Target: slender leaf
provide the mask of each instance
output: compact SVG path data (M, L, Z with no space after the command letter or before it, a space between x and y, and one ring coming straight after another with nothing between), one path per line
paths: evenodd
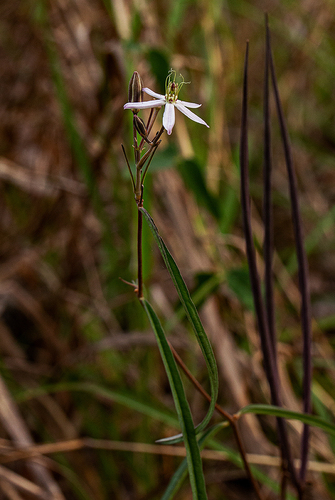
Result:
M192 417L176 362L173 355L160 322L150 303L143 298L142 302L155 334L160 352L169 381L181 429L186 450L187 462L192 490L193 494L193 498L198 500L207 499L205 484L199 447L197 441Z
M173 415L168 412L152 406L149 402L138 400L133 394L106 388L94 383L86 382L66 382L57 384L43 386L33 389L26 390L15 397L16 401L21 402L47 394L66 391L73 391L86 392L100 398L121 404L135 411L171 426L178 427L178 419ZM239 454L230 448L221 444L211 439L208 444L213 449L225 452L229 460L240 468L243 468L243 464ZM280 491L277 483L272 481L255 466L252 466L252 471L255 477L261 482L276 492ZM242 411L243 413L247 412L245 407Z
M198 162L193 159L184 159L178 163L178 169L181 174L187 188L192 190L198 203L206 208L216 219L220 218L219 200L213 195L207 187L205 177Z
M184 459L176 471L171 480L166 490L161 499L162 500L170 500L173 498L180 488L187 475L187 461L188 460ZM206 430L200 438L198 442L199 448L201 450L203 449L208 439L213 437L217 432L227 425L230 425L226 422L222 422L224 423L217 424Z
M178 425L178 421L174 415L151 405L149 401L140 401L134 394L123 391L118 391L107 388L91 382L66 382L57 384L42 386L38 388L26 390L15 398L19 402L25 401L42 396L42 395L66 391L87 392L99 398L112 401L121 404L130 409L172 426L177 427Z
M297 412L283 408L271 405L253 404L255 405L249 405L241 409L237 414L237 416L250 413L269 415L294 420L298 420L305 424L320 428L330 434L335 435L335 425L319 417L313 415Z
M218 393L218 373L215 359L211 345L205 332L200 319L196 308L191 298L190 294L178 268L173 258L160 235L156 226L149 213L143 207L141 209L152 231L170 275L173 281L188 318L191 323L206 363L209 374L211 393L211 402L207 413L202 422L197 426L196 431L200 432L207 426L213 414Z

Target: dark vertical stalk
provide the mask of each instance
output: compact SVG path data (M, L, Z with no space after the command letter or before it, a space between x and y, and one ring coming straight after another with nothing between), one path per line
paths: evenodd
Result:
M281 105L278 88L273 59L270 49L270 69L281 133L288 176L291 204L291 214L294 231L298 265L299 286L301 297L301 321L303 340L303 408L305 413L311 413L311 390L312 370L311 347L311 313L308 268L306 254L304 249L302 225L298 199L298 193L296 176L293 166L292 157L288 134ZM301 458L300 479L302 486L305 480L308 459L309 439L309 427L304 425L301 444Z
M138 273L138 278L137 295L140 300L143 298L143 279L142 256L142 235L143 219L143 215L139 208L143 206L143 186L141 182L141 178L142 170L139 165L140 161L140 148L138 147L137 134L135 123L135 116L134 114L133 125L133 142L135 159L136 171L136 181L135 192L138 211L137 243L137 251ZM139 188L142 191L139 197Z
M264 94L264 158L263 177L264 181L263 192L264 242L263 248L265 268L264 278L265 286L265 311L267 323L273 354L276 364L278 363L277 356L277 343L275 323L274 289L273 284L273 254L274 250L273 237L273 220L272 197L272 169L271 146L270 106L269 97L269 77L270 55L270 43L268 23L268 17L266 13L265 20L266 31L265 46ZM281 498L285 500L287 481L287 474L285 468L285 457L282 453L282 467ZM277 427L279 433L278 421L277 419Z
M280 387L278 372L268 328L262 297L260 281L256 264L256 257L252 234L249 189L248 158L248 130L247 126L248 114L247 102L248 92L248 42L247 44L244 71L241 129L240 154L241 180L241 201L244 231L245 235L247 256L252 290L263 355L264 367L270 389L272 403L281 407ZM289 444L284 421L281 419L277 419L277 423L280 440L280 444L284 468L288 469L291 475L292 480L298 491L300 491L300 487L291 456Z
M136 168L135 198L137 203L138 211L137 247L138 275L138 280L137 295L140 300L143 299L143 276L142 253L142 239L143 215L140 209L143 207L143 198L144 180L153 157L160 143L160 138L164 131L163 125L160 130L156 134L153 140L150 144L150 148L141 158L140 155L141 148L143 144L143 139L138 148L137 143L136 129L134 125L134 144ZM154 112L149 118L152 121L151 128L158 113ZM147 164L142 175L142 169L147 161Z
M270 54L269 37L268 20L266 15L266 45L264 83L264 167L263 171L264 185L263 213L264 221L264 244L265 278L265 308L269 333L275 360L277 357L275 320L274 307L273 274L273 225L272 202L272 187L271 183L272 173L271 148L270 117L269 88L269 74Z
M143 298L143 278L142 255L142 233L143 219L143 215L141 211L139 208L144 205L143 204L142 199L141 202L138 206L138 222L137 243L137 249L138 271L138 280L137 295L140 300Z

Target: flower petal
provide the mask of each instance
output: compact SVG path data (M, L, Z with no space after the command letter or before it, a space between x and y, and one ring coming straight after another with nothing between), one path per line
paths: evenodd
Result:
M197 108L201 106L201 104L192 103L188 102L182 101L178 99L176 102L176 103L181 104L186 107L189 108Z
M159 107L165 105L165 100L159 99L161 100L153 100L142 102L131 102L127 103L124 105L124 109L146 109L155 107Z
M175 112L174 105L170 103L166 103L164 112L163 117L163 125L164 127L167 131L168 135L170 135L174 126L175 122Z
M164 99L165 101L165 96L157 93L148 88L143 88L142 90L147 94L158 99Z
M176 101L175 105L179 111L192 120L196 122L204 125L209 128L209 125L202 119L185 107L185 105L181 104L180 101Z

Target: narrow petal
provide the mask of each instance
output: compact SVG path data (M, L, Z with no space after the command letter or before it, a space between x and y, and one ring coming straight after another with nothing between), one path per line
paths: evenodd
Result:
M153 100L142 102L131 102L127 103L124 105L124 109L145 109L149 108L158 107L165 105L165 100L159 99L161 100Z
M182 101L178 99L176 102L178 104L180 104L188 108L197 108L201 106L201 104L192 103L188 102Z
M176 101L175 105L179 111L192 120L196 122L204 125L209 128L209 125L202 119L196 115L188 109L182 104L181 105L180 101Z
M157 93L148 88L143 88L142 90L147 94L158 99L164 99L165 101L165 96Z
M168 135L170 135L174 126L175 122L175 112L174 105L170 103L166 103L164 112L163 117L163 124L164 128L167 130Z

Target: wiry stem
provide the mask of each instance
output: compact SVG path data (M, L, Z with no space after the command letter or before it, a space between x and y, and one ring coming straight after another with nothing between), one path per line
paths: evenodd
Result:
M157 133L152 142L149 149L142 158L138 160L136 167L136 175L137 173L135 191L135 197L138 209L138 217L137 240L137 249L138 271L138 282L137 295L139 300L143 299L143 270L142 247L142 237L143 219L143 215L140 209L143 207L143 198L144 180L153 157L160 143L160 138L164 131L164 127L161 127L160 131ZM143 174L142 173L142 169L147 161L147 164Z
M273 272L272 266L273 260L273 228L272 205L272 191L271 180L272 172L271 149L270 116L269 89L269 65L270 51L268 31L267 16L266 17L266 49L265 64L264 87L264 175L264 198L263 205L264 227L264 250L265 272L265 308L270 338L275 359L277 358L276 339L274 312Z
M268 17L266 13L265 19L266 33L265 48L266 46L265 61L264 88L264 171L263 175L264 179L264 186L263 193L264 239L265 285L265 311L268 329L275 362L277 363L277 344L275 322L274 289L273 291L273 227L272 204L272 187L271 182L272 172L271 149L270 114L269 89L270 44L269 30L268 25ZM281 498L285 499L286 495L287 481L287 475L286 466L287 458L281 447L282 464ZM280 425L277 419L278 434L280 434L279 426L286 426L283 421Z
M270 390L272 403L281 407L280 387L278 370L271 339L270 338L266 316L261 291L261 286L256 263L256 257L251 225L251 218L249 188L248 159L248 108L247 104L248 90L248 43L247 45L244 72L241 130L240 158L241 174L241 200L244 230L246 243L246 247L250 278L255 308L263 355L264 367ZM280 444L283 460L283 467L289 470L293 482L298 491L300 491L300 486L292 460L285 423L282 419L277 419L277 423L280 440Z
M143 280L142 245L142 235L143 219L143 215L140 209L143 205L143 184L142 189L141 196L140 200L138 204L138 223L137 242L137 246L138 268L138 282L137 295L139 300L143 299Z
M272 55L270 50L270 64L272 83L274 88L275 98L280 127L289 182L291 205L291 210L298 264L299 285L301 297L301 320L303 339L303 405L305 413L311 413L311 392L312 370L311 347L312 338L311 327L311 313L310 296L308 272L308 265L303 240L303 233L298 198L297 182L293 164L291 151L288 134L281 105L275 71ZM304 425L301 446L301 457L300 478L302 487L304 485L307 467L309 443L309 429L308 425Z

